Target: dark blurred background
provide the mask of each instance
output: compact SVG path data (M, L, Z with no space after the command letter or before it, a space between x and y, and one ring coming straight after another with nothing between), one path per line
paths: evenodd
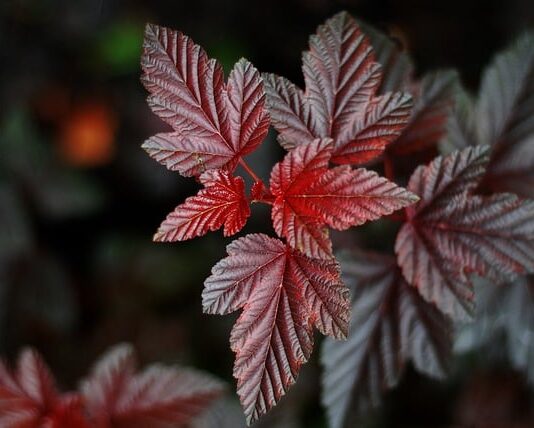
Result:
M534 2L530 0L436 0L295 0L254 2L250 0L129 1L113 0L2 0L0 4L0 352L11 360L25 344L34 346L43 354L65 388L73 388L99 354L110 345L125 341L134 343L142 361L176 362L207 370L230 382L230 394L225 408L229 427L241 425L240 410L234 403L233 358L227 341L234 318L202 315L200 298L203 281L216 261L223 257L226 241L219 232L193 241L171 245L153 244L150 239L165 215L197 188L195 183L167 170L149 158L139 147L148 136L166 128L149 110L140 81L139 62L144 23L152 22L184 31L229 69L238 58L245 56L262 71L277 72L301 84L300 56L316 26L333 14L343 9L392 35L413 57L418 75L443 66L457 68L467 88L477 89L481 71L496 51L504 47L525 29L534 27ZM534 427L530 396L522 377L504 365L487 364L474 355L460 359L449 381L437 383L409 371L400 387L388 395L385 406L362 420L361 427ZM262 425L277 427L327 427L319 402L318 346L311 362L304 367L298 383ZM281 152L271 135L251 163L265 176ZM260 208L245 229L271 233L268 211Z

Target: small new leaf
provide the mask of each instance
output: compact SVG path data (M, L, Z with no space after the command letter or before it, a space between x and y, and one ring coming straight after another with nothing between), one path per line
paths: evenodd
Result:
M437 158L427 166L419 167L411 177L408 189L421 197L419 203L407 208L407 223L403 225L397 237L395 248L402 271L408 283L417 288L424 298L455 319L465 319L470 317L473 307L473 290L469 277L470 273L501 278L529 272L534 269L534 201L522 200L511 194L497 194L487 197L472 194L472 190L477 187L484 173L488 160L488 147L478 146Z
M353 292L353 303L351 324L347 341L335 342L327 339L323 345L321 361L324 367L322 399L332 428L342 428L351 414L351 409L358 412L380 404L383 392L397 384L407 361L411 360L418 370L431 376L442 378L447 370L452 347L450 322L434 307L423 300L415 290L406 283L393 257L358 251L353 251L341 258L344 279Z
M306 87L305 93L286 79L272 74L263 76L268 105L273 125L279 133L279 140L283 147L289 150L309 143L318 138L331 138L334 142L332 161L339 164L361 164L367 162L381 154L388 143L398 137L409 119L411 110L411 96L399 92L377 95L381 79L380 65L376 62L371 45L352 17L342 11L317 29L317 34L310 37L309 50L303 54L303 70Z
M409 205L417 200L416 196L373 172L361 168L354 170L349 166L341 166L328 170L328 163L332 155L332 140L316 140L308 144L298 147L286 155L283 161L274 166L271 176L270 187L275 200L273 204L272 215L274 227L279 236L286 238L291 246L311 256L320 258L331 257L331 246L325 226L340 230L363 224L364 222L377 219Z
M333 260L319 260L308 257L278 240L262 234L252 234L234 241L227 248L228 256L215 265L210 276L206 281L202 297L204 312L214 314L227 314L244 308L232 331L230 342L232 349L236 354L234 374L238 381L237 389L248 423L252 423L276 404L296 380L301 365L307 361L312 351L314 325L324 334L337 338L345 338L347 334L350 306L348 291L340 280L338 263Z
M250 209L244 189L244 180L240 177L234 177L221 170L210 170L200 176L200 181L205 187L195 196L187 198L185 202L177 207L166 219L161 225L154 237L154 241L181 241L204 235L210 231L214 231L224 226L224 236L231 236L242 229L250 215Z
M171 170L180 172L183 176L196 176L209 169L223 168L231 172L243 156L253 151L263 140L268 130L269 119L264 107L264 90L258 71L244 58L235 65L225 85L222 67L216 60L209 58L203 49L184 34L162 27L149 24L146 28L141 63L143 71L142 81L149 92L148 103L153 111L173 128L174 132L159 134L146 141L143 146L150 156Z

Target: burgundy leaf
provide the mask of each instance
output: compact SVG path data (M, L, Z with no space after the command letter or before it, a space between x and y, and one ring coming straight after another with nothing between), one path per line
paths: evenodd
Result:
M71 394L63 397L59 405L55 408L54 413L46 418L44 424L38 428L94 428L88 421L85 415L85 411L83 407L83 402L81 398L78 394Z
M338 264L334 261L313 259L295 250L278 240L261 234L253 234L234 241L227 247L228 257L222 260L213 268L211 276L206 280L203 295L203 308L206 313L227 314L242 308L243 310L232 331L230 343L236 355L234 374L238 381L238 391L249 425L275 405L296 380L301 365L309 359L313 345L313 324L324 334L337 338L346 338L350 311L347 289L340 281Z
M250 208L244 190L244 180L240 177L233 177L224 171L213 170L204 172L200 177L200 181L205 187L195 196L187 198L185 202L177 207L166 219L161 225L154 237L154 241L181 241L204 235L210 231L214 231L224 226L224 236L231 236L242 229L250 215Z
M398 137L409 119L411 107L410 96L400 93L389 93L377 96L381 75L380 66L375 60L372 48L356 23L347 13L342 11L317 29L317 34L310 37L310 50L303 54L303 69L306 86L305 93L284 78L272 75L265 76L264 81L272 123L279 133L279 141L288 150L311 142L317 138L332 138L334 142L332 162L344 164L362 164L378 156L389 142Z
M360 23L361 28L368 38L373 48L376 60L382 66L382 79L378 93L383 94L394 91L403 91L407 89L412 81L414 66L409 56L401 48L398 41L394 40L383 32L365 23Z
M435 308L423 300L413 288L408 286L399 270L393 257L354 251L342 258L343 276L353 291L353 303L351 324L348 339L344 342L325 341L322 351L322 363L324 367L322 401L326 408L331 428L341 428L353 412L361 411L380 404L382 393L398 383L406 362L411 359L417 369L433 377L443 377L448 367L448 361L451 355L451 323Z
M492 145L492 153L484 183L490 190L512 192L528 197L534 197L534 33L528 33L515 42L510 48L497 55L483 75L477 108L477 129L479 133L479 143Z
M418 168L411 177L408 189L422 197L419 203L407 209L407 222L401 229L397 237L396 248L399 264L407 281L428 301L436 304L439 309L457 319L464 319L472 313L473 293L468 273L498 277L508 277L534 270L534 201L522 200L511 194L498 194L487 197L470 194L483 176L488 159L487 147L478 147L452 153L448 156L436 158L430 165Z
M331 256L331 245L327 235L324 231L324 225L340 230L385 216L416 201L417 197L384 178L379 177L376 173L362 169L353 170L349 165L328 169L328 164L332 151L331 140L316 140L306 145L301 146L288 153L282 162L274 166L271 176L271 191L275 199L272 212L273 224L279 236L287 238L290 245L311 256L323 258Z
M96 426L104 428L170 428L183 425L211 404L222 393L222 385L207 375L190 370L156 365L150 366L140 373L135 373L136 363L132 348L127 345L119 345L110 350L96 365L88 379L81 385L86 404Z
M247 61L243 59L236 63L225 86L222 66L215 60L209 58L203 49L182 33L150 24L146 28L141 62L143 70L142 80L149 93L148 102L153 111L173 128L175 132L159 134L147 140L143 146L151 156L169 168L187 176L198 175L208 169L224 168L232 172L241 157L253 151L263 140L268 130L269 120L264 107L264 90L258 71Z
M16 371L12 372L4 365L0 363L0 426L8 428L87 428L86 422L82 414L79 398L76 394L64 398L60 396L56 389L53 377L45 363L35 351L27 349L20 354Z
M404 155L431 147L443 138L447 129L447 125L458 87L458 78L457 73L450 71L443 71L426 75L423 79L412 86L412 93L414 97L414 107L408 124L404 130L394 142L386 147L389 156Z
M456 93L452 110L448 120L446 134L440 143L440 147L443 153L449 153L455 150L460 150L477 144L478 138L475 125L475 100L460 84Z

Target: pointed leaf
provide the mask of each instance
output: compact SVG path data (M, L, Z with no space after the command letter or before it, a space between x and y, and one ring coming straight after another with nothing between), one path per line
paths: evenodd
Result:
M382 79L378 93L383 94L393 91L401 91L406 90L411 82L414 68L413 64L410 58L401 48L397 42L381 31L365 23L360 23L360 26L369 39L375 54L376 60L382 67Z
M155 365L150 366L141 373L135 374L135 361L132 348L127 345L119 345L112 349L102 357L93 370L90 376L81 386L89 412L98 426L114 428L169 428L185 424L200 412L209 406L222 392L222 385L211 377L191 370Z
M187 198L185 202L176 208L161 225L154 238L155 241L181 241L204 235L210 231L214 231L224 226L224 236L230 236L242 229L250 215L250 208L244 190L244 180L240 177L233 177L223 171L216 170L206 172L200 176L200 180L205 187L195 196Z
M445 157L438 157L430 165L418 168L410 179L408 189L422 196L419 203L407 209L408 221L401 229L397 237L396 248L399 263L406 279L428 301L436 304L439 309L457 319L464 319L470 315L473 305L473 293L468 274L473 272L494 277L508 277L534 270L534 201L522 200L511 194L499 194L486 197L470 194L469 190L475 188L484 172L487 161L487 149L483 147L465 149Z
M4 364L0 363L0 422L1 426L20 428L40 428L46 421L46 417L53 412L59 401L59 396L56 389L54 380L47 366L38 354L34 350L26 349L19 355L17 369L13 374Z
M389 155L404 155L431 147L443 138L446 132L448 120L454 103L455 95L458 89L458 77L456 72L450 71L441 71L427 75L413 87L414 107L408 124L401 134L387 149Z
M340 280L336 261L312 259L292 249L280 241L260 234L246 236L231 243L227 248L228 256L215 266L210 277L206 280L203 295L203 310L208 313L226 314L244 308L233 329L230 343L236 355L234 374L238 381L238 391L249 425L274 406L296 380L301 365L307 361L312 351L313 341L312 326L316 326L322 333L338 338L346 337L349 317L349 304L347 290Z
M186 176L198 175L207 169L225 168L232 172L241 157L254 150L261 142L267 133L269 121L264 105L264 91L258 71L247 61L243 59L236 63L225 86L222 66L213 59L209 59L203 49L182 33L149 24L146 28L141 62L143 70L142 80L149 93L148 102L153 111L170 125L175 132L157 135L148 140L143 146L151 156L168 167Z
M275 198L272 213L274 227L279 236L287 238L290 245L311 256L324 258L331 256L328 238L320 228L326 226L341 230L387 215L414 202L417 198L412 194L370 171L363 169L352 170L348 165L328 170L328 163L332 150L332 143L328 140L317 140L309 144L299 147L287 154L283 161L274 166L271 176L271 191Z
M264 78L268 104L273 124L279 133L279 141L288 150L311 142L317 138L332 138L334 142L332 161L343 164L359 164L367 162L380 154L388 143L398 137L409 118L411 107L410 96L399 93L390 93L376 97L381 77L380 66L375 60L371 45L354 20L347 13L342 12L327 20L310 39L310 50L303 54L303 70L306 86L304 93L285 79L272 75Z
M484 184L494 191L516 192L527 197L534 197L534 151L532 147L534 143L534 33L530 32L522 37L506 50L498 55L484 73L480 89L477 110L477 126L480 144L492 144L492 154L487 176Z
M398 383L406 361L411 359L418 370L435 377L442 377L446 371L451 352L450 323L440 312L421 298L404 280L393 258L372 253L354 251L342 258L344 278L353 291L353 302L351 326L347 342L325 341L322 351L322 363L324 367L322 400L327 409L330 425L334 428L343 427L352 410L361 411L380 404L383 392Z

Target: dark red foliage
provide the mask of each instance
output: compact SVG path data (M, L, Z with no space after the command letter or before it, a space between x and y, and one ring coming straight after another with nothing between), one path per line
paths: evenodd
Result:
M328 163L332 155L333 146L331 140L316 140L308 144L298 147L285 156L283 161L274 166L271 177L271 191L275 199L273 205L272 216L274 227L279 236L286 238L291 246L313 257L331 257L331 245L325 225L340 230L360 225L370 220L375 220L411 204L417 200L416 196L373 172L362 168L354 170L348 166L341 166L329 170Z
M210 231L216 230L224 226L224 236L229 236L238 232L242 229L250 215L250 208L245 194L244 183L242 177L232 177L226 172L218 170L210 170L200 175L200 181L205 187L195 196L187 198L185 202L177 207L162 224L154 237L154 241L181 241L204 235Z
M441 378L445 376L452 350L451 323L439 310L428 303L404 280L394 257L359 251L352 251L341 258L344 278L351 289L353 305L350 334L346 342L325 341L322 354L322 362L324 367L322 400L327 410L330 426L336 428L344 426L351 409L358 411L380 404L383 391L397 384L407 361L411 360L417 369L433 377Z
M317 138L331 138L334 142L332 162L342 164L360 164L368 162L382 153L388 143L398 137L409 120L411 109L411 97L405 93L393 92L377 95L382 75L380 66L376 61L371 45L352 17L342 11L317 29L317 34L310 37L310 50L303 53L303 70L306 87L305 93L285 78L271 74L264 76L264 80L272 123L279 134L279 142L289 150L301 145L310 143Z
M534 198L534 151L533 147L534 121L534 33L530 32L524 35L503 52L499 53L484 72L478 97L474 101L466 94L457 107L453 117L447 141L448 145L456 149L478 144L491 146L491 155L486 175L481 183L481 190L487 193L496 192L513 192L523 197Z
M138 373L133 349L127 345L119 345L111 350L97 363L88 379L82 385L81 390L89 413L97 428L171 428L183 425L211 404L223 392L222 384L208 376L190 369L179 369L155 364Z
M209 169L222 168L232 172L241 157L253 151L263 140L268 130L269 120L264 107L264 90L258 71L247 61L243 59L236 64L225 85L222 67L216 60L209 58L203 49L182 33L149 24L146 28L143 54L141 62L143 70L142 80L149 93L148 102L153 111L173 128L175 132L159 134L147 140L143 146L151 156L172 170L176 170L185 176L196 176Z
M422 296L445 313L456 319L464 319L470 316L473 306L473 292L469 274L474 273L495 278L501 278L534 271L534 201L522 200L512 194L498 194L483 196L473 194L484 174L489 159L487 146L480 146L453 153L445 157L438 157L430 165L419 167L411 177L408 189L422 198L416 205L406 208L407 220L398 234L395 248L399 264L408 283L417 288Z
M332 251L328 227L343 230L389 214L416 201L416 196L373 172L348 166L329 168L329 161L340 163L363 163L380 154L388 143L400 134L410 115L410 96L402 93L376 94L380 84L380 67L374 60L372 48L352 18L343 12L327 22L310 41L310 52L305 53L304 64L307 92L303 94L282 78L272 76L265 79L271 100L270 111L284 147L293 150L273 168L268 189L242 158L257 147L266 134L269 122L264 107L263 84L257 71L245 60L238 61L225 86L221 67L185 35L157 26L147 25L142 62L144 83L150 94L147 100L154 112L173 127L175 132L156 135L143 145L156 160L186 176L199 175L204 188L176 208L161 225L154 238L158 242L190 239L224 227L225 237L240 231L250 214L249 202L263 202L272 205L272 217L275 230L287 243L260 235L249 235L228 245L228 257L215 266L203 294L205 312L223 314L244 308L232 332L231 345L236 354L234 374L238 381L238 390L249 424L268 411L295 381L301 364L309 358L312 348L312 326L337 338L346 336L349 313L349 304ZM242 178L231 176L238 162L254 181L247 199ZM289 88L289 105L277 101L280 96L273 85L277 80ZM293 116L286 114L289 109L295 108Z
M132 348L126 345L120 345L104 356L79 392L62 394L57 391L53 378L48 368L37 353L28 349L21 353L16 371L11 371L4 365L0 363L0 427L7 428L171 428L183 425L205 408L223 392L222 384L208 376L194 371L154 365L139 374L135 373L135 362Z
M456 72L440 71L414 81L410 58L385 36L368 27L369 41L356 21L343 11L330 19L309 40L309 51L303 53L304 92L282 76L260 73L244 58L235 65L225 85L221 66L184 34L148 24L142 60L143 79L151 109L175 130L154 136L142 145L154 159L185 176L197 176L205 187L176 208L162 224L154 239L160 241L186 240L224 227L225 237L241 231L250 214L249 202L269 203L274 230L283 241L260 234L247 235L227 245L228 256L215 265L202 293L205 313L224 314L243 309L231 333L230 345L236 356L234 371L238 391L249 425L273 407L295 382L301 365L311 357L314 326L324 334L347 342L327 341L324 349L325 391L323 398L333 427L342 426L349 409L378 404L383 390L395 386L408 360L420 371L435 377L444 376L451 351L450 319L468 319L473 309L472 273L498 280L534 271L534 202L506 193L480 194L479 189L505 175L505 167L524 154L522 165L528 165L533 153L525 142L531 141L531 72L530 37L516 48L517 52L500 59L484 80L489 94L481 95L477 114L472 113L468 96L462 105L466 115L450 115L459 111L460 92ZM349 333L350 303L333 251L328 228L343 230L390 215L403 223L394 244L397 257L355 252L344 265L346 278L353 283L352 328ZM264 103L287 155L272 170L268 187L259 178L242 157L254 151L266 136L269 120ZM136 426L137 420L122 417L121 409L142 419L144 413L129 398L143 382L124 365L122 392L94 395L121 426ZM417 157L434 159L440 140L463 149L414 170L406 190L392 181L401 155L411 155L410 173ZM378 159L382 155L386 179L371 170L351 168ZM243 178L233 175L237 164L254 180L247 197ZM494 147L490 163L486 146L464 149L469 144L491 142ZM520 82L503 84L511 79L511 68L518 67ZM501 118L498 104L502 92L507 110ZM152 387L144 387L140 395L150 402ZM514 65L522 55L528 63L526 67ZM392 213L405 207L403 217ZM123 398L128 404L116 407Z
M348 291L341 281L338 264L333 260L321 260L309 258L280 241L262 234L252 234L234 241L227 248L228 256L213 267L212 275L206 280L203 295L204 312L215 314L226 314L244 308L232 331L230 343L236 357L234 375L238 380L238 392L249 424L273 407L296 380L300 367L310 356L313 345L313 325L324 334L337 338L345 338L348 331L349 307Z

